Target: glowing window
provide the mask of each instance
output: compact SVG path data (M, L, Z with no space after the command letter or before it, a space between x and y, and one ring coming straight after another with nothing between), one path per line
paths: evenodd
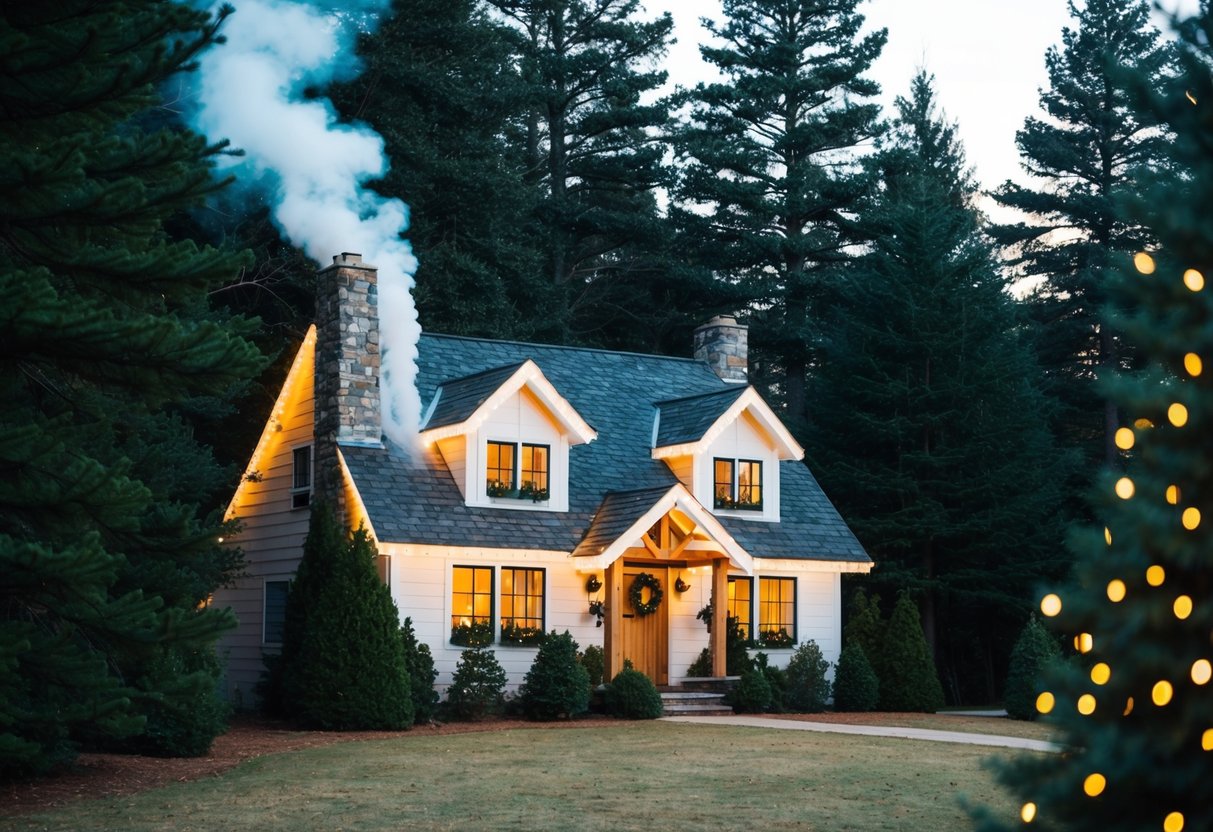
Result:
M796 642L796 578L760 577L759 582L759 642L768 647L790 646Z
M488 441L487 448L486 483L487 493L491 496L506 496L515 489L514 471L515 467L515 444L506 442Z
M452 573L452 598L451 613L452 643L477 646L491 642L493 633L493 567L454 566Z
M714 507L727 509L762 510L762 462L754 460L737 460L715 458L714 463Z
M752 618L752 579L743 577L729 577L728 582L728 599L727 616L736 619L743 635L747 640L751 638Z
M501 572L501 639L503 643L528 643L543 637L544 630L544 605L545 573L543 569L525 568L503 568Z
M549 492L550 449L548 445L525 444L521 445L521 466L520 489L523 497L537 497L544 500Z

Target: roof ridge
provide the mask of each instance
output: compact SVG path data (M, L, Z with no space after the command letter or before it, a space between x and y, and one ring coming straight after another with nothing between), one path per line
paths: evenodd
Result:
M430 332L422 332L423 337L430 337L450 340L471 341L494 344L508 344L527 347L536 347L555 350L597 353L612 355L630 356L688 363L706 363L692 357L662 355L654 353L645 353L630 351L567 345L553 344L505 339L498 339L470 336L464 336Z
M450 379L446 379L438 383L437 387L441 387L459 382L466 381L510 369L515 369L521 366L527 362L523 360L497 366L466 375Z
M743 386L734 384L717 390L670 399L661 400L654 403L655 406L671 404L702 398L721 395L725 393L732 393L736 391L743 392L753 386L748 383Z

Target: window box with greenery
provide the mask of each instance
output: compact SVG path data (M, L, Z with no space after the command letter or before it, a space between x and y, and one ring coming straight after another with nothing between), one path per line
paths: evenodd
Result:
M714 463L714 507L718 509L750 511L763 511L763 497L762 462L754 460L715 458Z
M768 648L792 648L796 643L795 638L784 627L779 629L762 631L759 633L758 646Z
M493 629L490 622L472 622L458 624L452 627L450 641L452 645L468 647L480 647L490 645L493 641Z
M510 623L502 625L500 644L507 646L536 646L542 643L546 635L542 628L525 626Z

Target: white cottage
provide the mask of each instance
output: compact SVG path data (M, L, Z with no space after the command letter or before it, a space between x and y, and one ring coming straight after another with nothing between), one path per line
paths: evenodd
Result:
M488 642L516 687L536 655L535 634L568 629L580 644L604 647L608 679L629 659L659 685L678 685L710 638L716 638L713 673L724 676L724 615L736 616L750 639L782 667L797 643L813 639L832 662L841 648L840 575L871 570L872 563L802 462L803 450L746 378L746 329L731 318L716 318L695 332L695 359L425 334L420 339L417 382L425 413L414 459L388 444L381 432L376 271L357 255L343 254L319 274L318 319L299 351L227 515L243 524L237 540L248 561L247 576L214 598L235 610L240 626L223 641L230 697L249 705L267 653L278 649L286 592L302 551L310 507L320 496L336 505L348 526L366 525L378 548L380 571L399 609L434 653L440 688L447 685L466 643ZM696 613L713 604L712 636Z

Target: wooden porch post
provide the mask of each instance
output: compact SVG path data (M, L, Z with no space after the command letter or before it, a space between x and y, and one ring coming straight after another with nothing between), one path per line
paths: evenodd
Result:
M712 674L716 677L723 677L727 675L727 584L728 558L720 558L712 561L712 588L711 599L713 614L711 637Z
M623 562L618 560L606 567L605 574L605 584L606 594L605 599L606 613L604 642L605 664L604 681L609 683L623 668L623 640L622 636L623 592Z

